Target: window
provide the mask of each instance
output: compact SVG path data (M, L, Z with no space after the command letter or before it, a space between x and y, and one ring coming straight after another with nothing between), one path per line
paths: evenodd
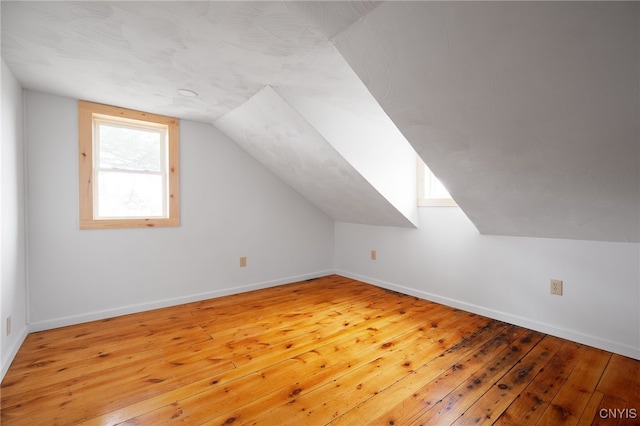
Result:
M79 153L80 229L179 226L179 174L178 119L87 102L79 100Z
M452 198L446 189L442 184L429 169L419 156L417 160L418 188L418 206L457 206L457 204Z

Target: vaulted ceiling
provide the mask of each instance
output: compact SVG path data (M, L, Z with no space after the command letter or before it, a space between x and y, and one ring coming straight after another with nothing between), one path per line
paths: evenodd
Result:
M391 226L416 226L414 151L418 152L449 190L481 233L490 234L620 241L640 241L640 12L638 3L593 2L237 2L2 2L2 56L24 88L212 123L318 207L336 220ZM198 98L183 98L176 92L182 88L197 91Z
M333 39L337 47L401 131L444 184L481 233L507 235L638 242L640 238L640 4L616 2L391 2L382 4Z

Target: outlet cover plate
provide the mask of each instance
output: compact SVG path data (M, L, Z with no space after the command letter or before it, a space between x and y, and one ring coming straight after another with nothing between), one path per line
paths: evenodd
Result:
M563 294L563 281L561 280L555 279L551 279L550 286L550 293L555 295L559 295L562 296Z

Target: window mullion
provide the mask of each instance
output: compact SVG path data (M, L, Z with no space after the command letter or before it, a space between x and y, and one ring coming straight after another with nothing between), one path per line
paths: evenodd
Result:
M166 173L162 170L161 171L143 170L130 169L116 168L103 168L99 167L95 169L99 172L106 172L123 173L134 174L153 175L165 177Z

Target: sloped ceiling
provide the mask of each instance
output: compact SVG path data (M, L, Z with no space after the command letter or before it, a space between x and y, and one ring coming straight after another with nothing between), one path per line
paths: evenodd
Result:
M384 225L415 224L414 195L395 200L389 195L405 181L411 195L414 183L399 172L413 147L446 185L460 206L482 233L491 234L620 241L640 241L640 44L638 3L605 2L123 2L2 2L2 56L24 88L217 124L298 191L336 219ZM351 204L313 198L317 187L287 160L267 165L274 155L250 143L256 122L239 122L250 108L260 109L271 102L283 116L270 118L295 129L301 124L305 138L282 138L284 128L271 133L274 150L308 159L318 149L331 154L333 164L355 184L342 199L377 192L363 209L382 212L347 219ZM334 178L323 187L328 199L344 190ZM198 98L182 98L175 91L181 87L199 92ZM365 149L373 134L381 135L379 149ZM391 144L400 147L386 162L380 160ZM380 173L372 172L371 164L393 164ZM363 166L357 162L371 154L372 159ZM384 174L394 183L385 186Z
M81 99L89 97L96 101L132 108L147 107L154 112L202 122L211 122L240 105L265 86L294 87L310 93L322 91L325 84L345 95L352 93L351 81L341 81L342 70L332 61L324 65L315 58L328 43L327 31L331 34L339 32L377 5L370 2L347 2L329 6L315 2L252 2L162 1L154 2L64 1L22 2L2 1L2 56L23 86L30 89ZM182 98L175 91L181 88L195 90L199 98Z
M372 186L367 185L363 177L293 108L271 87L266 87L244 104L216 121L216 126L246 150L258 158L271 170L318 206L328 215L339 221L367 224L377 224L384 223L390 226L412 226L411 222L398 213Z
M481 233L488 234L638 242L640 238L640 37L639 3L593 2L385 2L332 40L403 134L443 183Z

